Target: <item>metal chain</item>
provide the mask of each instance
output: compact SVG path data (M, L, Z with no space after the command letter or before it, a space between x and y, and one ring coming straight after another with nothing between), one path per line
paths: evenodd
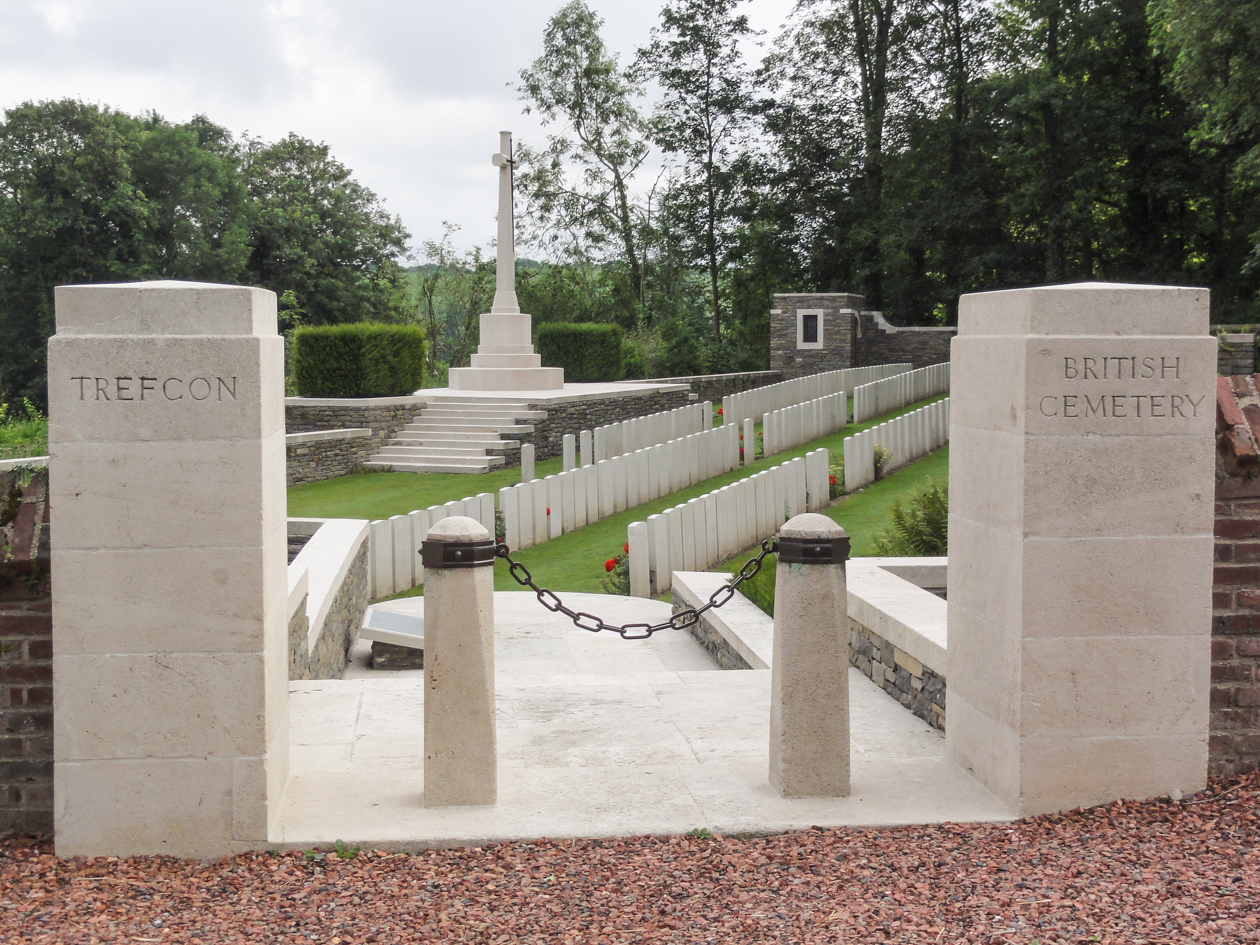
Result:
M655 633L665 629L685 629L695 624L701 615L712 608L719 608L733 598L739 585L752 578L760 571L763 560L776 549L773 538L760 542L761 550L757 556L746 561L732 582L721 587L711 595L707 603L698 609L688 608L672 615L668 621L659 624L635 623L623 625L612 625L589 613L576 612L565 606L559 597L548 589L538 587L527 568L510 557L510 550L504 541L496 544L495 555L508 561L510 575L521 585L534 591L541 605L550 611L564 614L579 628L593 632L610 631L628 640L646 639Z

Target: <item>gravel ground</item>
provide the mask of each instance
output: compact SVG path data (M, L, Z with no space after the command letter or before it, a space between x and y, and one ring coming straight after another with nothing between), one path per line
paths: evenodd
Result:
M1182 801L1126 803L1000 825L953 825L866 830L820 829L752 839L680 837L514 843L467 849L396 854L375 852L256 854L205 863L158 857L58 860L46 841L12 838L0 842L0 940L7 942L294 943L426 942L531 943L698 942L1122 943L1126 945L1260 942L1260 853L1256 850L1260 775L1211 784L1207 792Z

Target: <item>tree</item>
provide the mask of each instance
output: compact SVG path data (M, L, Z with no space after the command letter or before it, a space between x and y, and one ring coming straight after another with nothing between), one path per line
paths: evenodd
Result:
M222 146L226 132L200 117L184 125L172 125L153 114L141 121L119 112L72 100L23 104L7 111L0 127L0 347L0 385L5 395L45 403L45 341L53 332L53 289L56 285L161 278L235 281L241 276L246 253L243 196L232 151Z
M652 137L662 150L679 158L681 175L668 192L669 209L689 234L694 258L702 260L708 270L714 339L722 336L722 306L719 282L724 253L720 246L729 232L732 199L738 185L733 166L753 101L751 81L744 68L739 43L754 34L745 15L734 15L737 0L674 0L661 10L661 26L654 28L648 45L637 52L636 72L657 82L664 93L650 123Z
M524 111L538 111L544 126L560 125L562 132L548 135L545 148L517 147L522 170L515 179L525 206L522 217L530 231L526 239L568 260L586 264L618 260L626 266L625 284L619 300L627 327L636 324L644 296L643 212L636 206L631 190L632 179L648 154L641 117L634 103L639 89L606 48L599 33L603 21L581 0L572 0L552 17L544 31L543 54L521 73L520 97L529 103Z
M1253 192L1260 187L1260 0L1152 0L1150 7L1152 41L1172 60L1172 78L1177 89L1196 105L1202 115L1198 131L1201 140L1223 151L1231 164L1236 186ZM1260 267L1260 226L1253 233L1252 267Z
M245 143L242 165L251 203L249 275L255 283L278 292L288 289L295 293L313 325L361 321L399 321L409 315L406 277L397 259L405 253L409 235L398 218L387 215L375 194L352 178L349 169L332 157L328 147L292 134L271 145L254 138Z

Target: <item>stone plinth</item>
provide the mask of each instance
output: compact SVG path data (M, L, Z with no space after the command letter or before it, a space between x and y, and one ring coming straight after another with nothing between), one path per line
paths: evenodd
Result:
M1208 336L1208 292L1204 289L1086 284L968 295L961 300L959 336L953 341L948 599L948 753L1021 815L1203 788L1207 759L1213 524L1213 437L1216 340Z
M59 522L52 535L55 710L55 828L58 854L218 856L273 840L288 764L286 520L282 339L276 334L276 296L262 289L169 282L139 284L59 287L56 291L57 334L49 341L50 487Z

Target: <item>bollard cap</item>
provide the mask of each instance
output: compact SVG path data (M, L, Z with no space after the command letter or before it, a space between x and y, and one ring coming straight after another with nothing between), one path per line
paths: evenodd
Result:
M776 537L775 550L781 562L793 564L844 564L849 556L850 542L842 527L826 516L816 513L806 513L794 517L785 524Z
M477 520L464 516L454 516L437 521L430 529L420 549L423 567L440 570L446 569L493 566L496 544L486 529Z
M811 538L826 539L844 537L846 533L840 525L828 517L818 513L804 513L793 517L784 524L780 530L779 535L785 538L798 538L807 539Z

